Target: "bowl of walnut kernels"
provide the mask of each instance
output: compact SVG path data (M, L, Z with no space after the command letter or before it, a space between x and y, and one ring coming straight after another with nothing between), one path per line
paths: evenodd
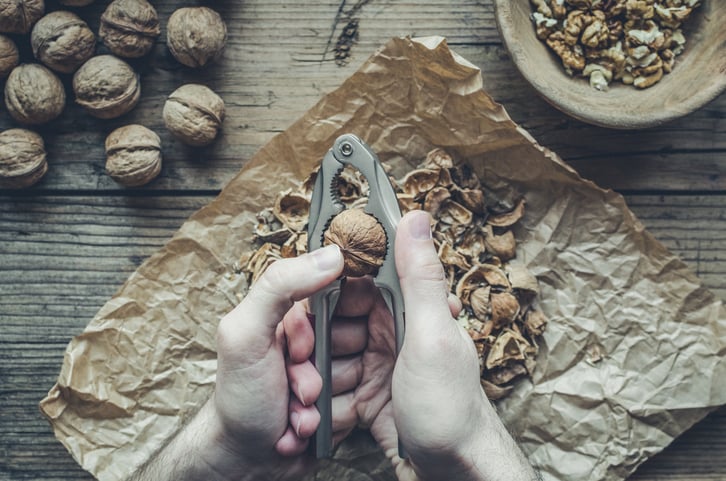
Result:
M685 115L705 105L726 89L726 0L494 0L497 23L504 42L514 63L529 83L553 106L582 121L609 128L630 129L652 127Z

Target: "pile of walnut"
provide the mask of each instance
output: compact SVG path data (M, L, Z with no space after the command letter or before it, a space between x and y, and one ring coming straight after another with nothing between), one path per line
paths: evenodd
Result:
M619 80L626 84L631 84L638 88L647 88L660 81L664 74L670 73L674 67L675 57L684 51L686 40L680 27L700 4L702 0L531 0L534 10L532 17L538 38L544 41L560 58L567 73L589 78L590 85L599 90L606 90L611 80Z
M537 280L524 265L515 262L516 245L512 227L524 214L525 203L522 197L515 202L494 199L467 165L455 166L451 156L442 150L436 149L429 153L421 165L401 179L393 181L402 211L421 209L428 211L434 219L433 235L441 261L445 268L450 290L460 298L464 307L458 321L469 333L475 343L480 359L482 384L490 399L499 399L510 393L516 380L533 372L537 350L537 339L545 329L546 318L535 302L539 293ZM246 275L250 283L254 282L270 264L281 258L293 257L306 252L307 240L306 229L315 172L297 189L284 191L278 195L273 206L258 213L254 236L258 248L243 254L236 265L236 270ZM338 195L349 211L357 212L366 204L367 184L358 171L346 169L340 175ZM338 238L347 233L363 230L353 220L336 227L332 237ZM382 257L386 253L364 248L368 257Z
M42 178L47 170L44 141L29 128L53 121L61 115L66 105L66 94L63 77L68 76L76 102L91 116L101 119L113 119L127 114L138 104L141 94L140 76L126 60L149 56L161 31L156 9L146 0L112 0L100 18L98 37L111 54L97 55L96 36L83 19L71 11L59 10L45 14L44 0L0 0L0 80L5 78L4 99L9 115L21 128L8 129L0 134L0 188L20 188L30 186ZM224 119L225 109L223 100L207 86L186 83L169 96L160 114L169 132L178 140L192 146L206 146L216 138ZM193 68L203 67L221 57L227 38L227 27L218 12L206 7L178 8L168 19L166 44L172 54L180 63ZM118 183L128 186L138 186L151 182L161 171L161 145L159 136L142 125L130 124L113 131L106 140L106 172ZM28 35L33 58L22 59L15 43L20 38L17 34ZM59 0L64 7L88 6L94 0ZM13 38L2 34L16 34Z

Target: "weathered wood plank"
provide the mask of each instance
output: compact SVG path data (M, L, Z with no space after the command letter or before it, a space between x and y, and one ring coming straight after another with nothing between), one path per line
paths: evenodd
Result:
M50 480L89 479L55 440L46 422L39 414L37 403L56 379L65 346L72 336L81 332L88 321L138 265L164 243L189 215L210 200L211 196L176 197L164 196L143 198L62 196L55 197L0 198L0 401L0 480L45 479ZM699 272L705 283L722 299L726 298L726 196L633 196L626 197L630 206L652 233ZM721 479L726 471L726 407L717 411L644 466L633 479L640 481L701 481Z
M136 109L121 119L102 121L92 118L70 103L62 117L41 129L48 146L50 171L37 190L116 190L120 188L104 172L103 138L114 128L133 121L144 124L161 134L165 160L162 175L146 190L219 189L262 145L309 109L325 93L337 88L364 60L391 37L401 35L445 35L454 49L482 69L484 84L493 97L504 104L513 119L529 130L543 145L548 146L606 187L634 190L685 190L696 186L701 190L726 190L726 95L690 116L657 129L643 131L621 132L589 126L566 117L537 96L516 70L499 41L490 2L467 1L385 2L366 1L354 16L360 18L360 39L347 66L338 67L329 52L344 22L335 23L339 2L291 5L285 2L263 2L258 0L218 5L230 27L228 48L219 64L199 72L181 67L166 50L163 34L151 57L134 63L142 75L142 101ZM164 98L179 84L190 81L204 82L216 89L226 100L228 109L223 135L214 145L203 149L185 148L165 131L161 117ZM79 10L94 28L106 1ZM156 3L163 23L178 4L166 0ZM6 113L0 114L0 129L13 125ZM625 175L611 174L614 167ZM667 168L673 165L686 167L681 169Z

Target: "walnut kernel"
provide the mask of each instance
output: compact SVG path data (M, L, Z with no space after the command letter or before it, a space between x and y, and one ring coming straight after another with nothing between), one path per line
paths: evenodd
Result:
M163 118L166 126L174 137L191 146L202 146L210 144L216 137L220 129L225 116L224 100L206 86L198 84L186 84L172 92L165 103L163 110Z
M180 63L193 68L201 67L218 59L221 55L225 45L227 36L227 28L220 15L215 11L207 7L187 7L176 10L170 17L167 26L167 45L172 54Z
M136 124L132 124L115 129L105 140L105 149L107 157L106 166L107 173L117 182L126 186L138 186L143 185L151 181L160 173L162 156L161 155L160 139L158 135L146 127Z
M140 86L137 75L131 67L124 61L111 55L101 55L90 59L80 67L73 77L73 87L77 103L83 107L90 114L98 118L107 119L118 117L130 111L138 102L140 95Z
M43 177L47 170L46 152L45 152L43 139L36 133L28 130L15 128L0 132L0 188L20 188L27 187L35 183Z
M99 31L99 35L102 41L114 54L124 57L135 58L145 56L153 47L154 43L160 32L158 16L154 7L145 0L113 0L108 6L102 15Z
M27 34L35 23L41 18L45 10L45 5L43 0L0 0L0 12L3 12L0 16L0 32L4 33Z
M6 78L9 74L19 63L19 53L17 47L12 39L4 35L0 35L0 79Z
M384 229L374 217L359 209L345 209L334 218L324 235L324 245L335 244L339 246L344 258L343 276L360 277L369 274L375 274L386 256L387 241Z
M55 11L41 18L34 26L31 35L31 43L34 56L45 65L54 70L63 73L72 73L93 55L95 47L95 36L86 23L75 14L67 11Z
M37 64L24 64L13 69L7 80L4 93L6 106L11 116L21 124L35 125L42 124L54 119L60 115L65 105L65 91L59 78L44 66Z

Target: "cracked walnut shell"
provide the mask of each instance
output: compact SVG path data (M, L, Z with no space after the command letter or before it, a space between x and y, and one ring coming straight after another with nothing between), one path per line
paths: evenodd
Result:
M180 63L193 68L202 67L218 59L221 55L226 43L227 35L226 25L219 14L215 11L207 7L187 7L176 10L170 17L167 26L167 44L171 53Z
M172 135L184 143L193 146L204 146L210 144L216 137L220 129L225 116L224 100L206 86L198 84L186 84L172 92L165 103L163 110L163 118L166 126Z
M4 35L0 35L0 79L6 78L9 74L19 63L19 53L17 47L12 39Z
M105 149L107 157L106 166L106 171L116 182L129 187L144 185L152 180L160 173L162 161L160 139L158 135L146 127L136 124L132 124L115 129L105 140Z
M35 125L42 124L54 119L60 115L65 105L65 91L59 78L47 68L38 64L24 64L13 69L7 80L4 93L6 106L11 116L20 124Z
M41 179L47 170L46 154L42 137L36 133L28 130L15 128L0 132L0 188L23 188L34 184Z
M101 55L90 59L80 67L73 77L73 87L77 102L90 114L97 118L106 119L118 117L130 111L138 102L140 95L140 87L137 74L127 63L120 59L111 55Z
M0 32L4 33L23 34L27 34L35 23L41 18L45 10L45 5L43 0L0 0Z
M95 36L86 23L76 14L66 11L55 11L41 18L34 26L31 35L31 44L34 57L53 70L63 73L70 73L74 71L90 58L93 54L95 49Z
M153 47L156 39L160 33L160 29L157 11L147 0L115 0L108 5L101 17L99 35L103 43L116 55L129 58L137 58L146 55Z
M346 209L334 217L329 227L324 234L324 245L335 244L339 246L344 258L343 276L359 277L369 274L375 274L383 262L386 255L387 241L384 229L374 217L360 209Z

